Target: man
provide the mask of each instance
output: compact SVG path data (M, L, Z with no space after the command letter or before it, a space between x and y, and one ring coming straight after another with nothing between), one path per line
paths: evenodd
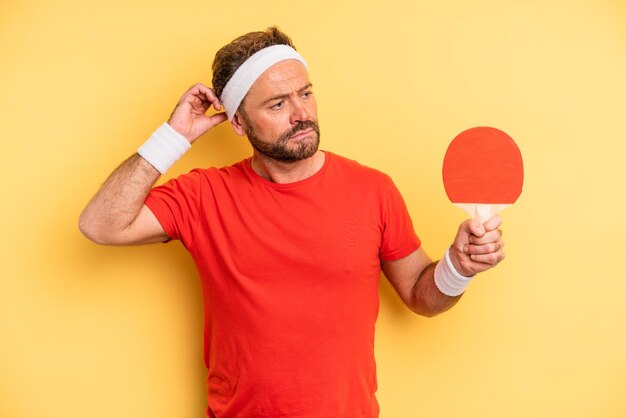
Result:
M305 61L294 49L289 38L274 27L265 31L246 34L219 50L213 65L213 89L197 83L183 95L167 123L160 127L137 152L114 171L81 214L80 230L96 243L116 245L141 244L180 239L193 256L201 278L205 308L205 359L208 369L208 417L378 417L379 408L375 398L374 325L378 310L378 280L382 269L408 308L427 317L447 310L457 302L472 276L496 265L504 258L498 216L481 225L475 221L464 221L443 260L434 264L422 249L401 196L388 176L332 153L319 150L319 130L316 104ZM247 136L253 148L253 156L230 167L195 170L159 187L151 188L158 178L198 137L228 119L237 134ZM207 116L211 106L217 112Z

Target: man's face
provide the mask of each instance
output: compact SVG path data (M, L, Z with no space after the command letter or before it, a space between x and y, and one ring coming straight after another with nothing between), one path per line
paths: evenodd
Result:
M271 67L258 78L248 92L242 105L244 111L238 110L238 114L244 130L253 147L260 153L273 159L284 162L293 162L308 158L315 154L319 145L319 129L317 121L317 108L306 68L296 60L287 60L278 63Z

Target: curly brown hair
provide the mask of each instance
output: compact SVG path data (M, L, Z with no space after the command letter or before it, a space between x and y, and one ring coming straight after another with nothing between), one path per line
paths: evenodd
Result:
M256 52L264 48L274 45L282 44L290 46L295 49L289 36L282 32L276 26L268 28L264 31L257 31L248 33L237 38L220 49L215 56L212 67L213 73L212 84L218 97L220 97L225 86L240 65Z

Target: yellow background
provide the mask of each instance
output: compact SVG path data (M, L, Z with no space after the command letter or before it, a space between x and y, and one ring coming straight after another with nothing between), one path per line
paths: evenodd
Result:
M507 131L522 149L526 171L524 191L516 206L503 211L507 259L497 268L479 276L454 310L429 320L409 313L385 281L381 282L381 308L376 341L381 417L626 417L626 288L625 273L626 89L626 5L621 1L392 1L154 1L2 0L0 7L0 104L2 203L2 249L0 253L0 416L10 418L201 417L205 408L200 291L193 264L180 244L127 248L98 247L81 237L76 226L81 209L113 168L134 151L169 114L181 94L194 82L210 83L210 66L216 49L240 34L277 24L290 35L309 63L319 107L323 147L389 173L401 189L428 254L439 258L465 215L446 200L440 173L445 148L455 135L471 126L488 125ZM250 154L248 143L224 124L207 135L167 174L168 178L198 166L231 164Z

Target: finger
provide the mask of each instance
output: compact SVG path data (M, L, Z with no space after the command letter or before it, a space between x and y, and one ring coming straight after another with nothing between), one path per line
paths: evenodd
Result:
M486 232L485 227L477 220L473 219L466 223L468 230L469 231L471 235L473 235L477 237L482 237L485 233Z
M209 96L208 96L203 93L202 94L202 104L205 108L207 110L212 106L217 111L221 111L222 109L222 105L220 101L215 95Z
M193 95L197 95L199 93L203 93L207 90L209 90L209 87L208 87L202 83L196 83L189 88L187 92L188 93Z
M222 112L223 113L217 113L213 115L208 117L209 119L210 126L213 127L217 125L226 121L227 117L226 113Z
M473 255L484 254L495 253L501 250L505 245L503 241L498 241L498 242L481 245L467 245L464 249L465 254Z
M188 101L193 101L198 100L204 104L208 109L212 103L216 110L221 110L221 104L214 91L214 90L201 83L197 83L188 89L188 90L181 98L181 102ZM205 101L211 104L205 104Z
M213 128L215 126L227 120L227 117L225 113L217 113L210 116L203 115L202 117L198 117L192 122L192 126L189 130L189 132L186 136L189 141L193 142Z
M480 263L487 264L491 266L495 266L505 258L505 253L501 250L495 253L483 254L476 254L470 255L470 259L475 262Z
M200 93L204 99L211 103L216 110L221 110L221 104L219 99L212 88L210 88L199 82L196 86L198 93Z
M502 223L502 218L497 214L496 214L485 222L483 224L484 228L488 231L494 230L498 228L499 228Z
M215 99L215 100L212 101L214 109L217 111L223 110L222 109L222 105L221 101L217 95L215 94L215 90L211 88L209 88L209 90L212 94Z
M205 114L208 112L212 105L215 109L217 111L221 110L221 106L215 104L220 101L212 102L201 93L199 95L194 97L190 98L188 103L190 104L193 110L196 115Z
M187 102L196 98L200 92L200 83L199 83L192 85L181 97L178 104L181 104Z
M486 232L483 236L479 237L475 236L469 236L469 243L475 245L479 245L491 243L496 242L500 240L502 236L501 230L498 229Z
M458 231L453 243L452 247L456 248L459 252L463 252L466 245L470 243L470 237L475 233L484 233L484 229L481 224L477 221L472 219L468 219L460 224Z

